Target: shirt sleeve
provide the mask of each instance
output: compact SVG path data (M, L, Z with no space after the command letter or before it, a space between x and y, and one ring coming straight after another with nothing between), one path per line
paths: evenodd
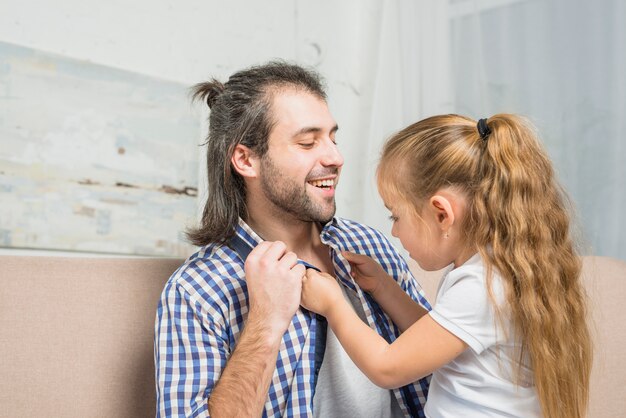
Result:
M157 312L155 340L155 354L157 389L157 417L209 417L208 399L224 368L229 354L228 336L219 325L212 320L202 309L202 304L177 282L168 283L164 291Z
M440 293L433 309L429 313L436 322L466 343L478 354L496 343L498 338L493 305L488 295L485 277L481 274L466 273L454 275L452 271L444 280Z

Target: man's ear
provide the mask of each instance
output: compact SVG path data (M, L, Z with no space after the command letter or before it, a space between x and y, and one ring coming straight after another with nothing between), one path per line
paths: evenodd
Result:
M255 153L251 149L246 146L241 144L237 144L234 149L231 159L231 163L236 172L240 174L243 177L253 178L258 176L258 172L259 160Z
M454 206L452 201L447 197L441 194L436 194L429 199L429 208L434 216L437 224L441 231L447 232L454 223L455 221L455 214L453 208Z

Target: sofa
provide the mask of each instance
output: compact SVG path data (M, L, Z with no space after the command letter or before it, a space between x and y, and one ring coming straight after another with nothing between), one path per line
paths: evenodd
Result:
M183 260L162 258L96 257L72 257L43 254L31 255L0 254L0 417L61 417L68 418L111 417L130 418L151 417L155 415L155 391L153 357L153 339L155 311L163 284ZM604 257L584 257L584 276L592 306L591 317L596 344L589 417L607 418L624 416L626 409L626 358L621 351L626 345L626 263ZM425 273L413 264L414 272L432 301L441 272Z

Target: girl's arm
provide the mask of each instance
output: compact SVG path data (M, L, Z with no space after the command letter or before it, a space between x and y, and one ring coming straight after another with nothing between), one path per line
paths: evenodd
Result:
M324 315L345 350L353 361L373 383L381 387L390 389L400 387L427 375L455 358L467 348L467 344L438 324L428 315L424 315L411 326L395 341L390 345L358 317L348 302L344 299L338 284L332 276L309 270L303 281L302 304L305 308Z
M428 312L404 292L397 282L383 270L381 266L371 258L367 256L344 251L342 254L349 262L351 266L351 274L357 284L365 291L371 295L402 332L403 332Z

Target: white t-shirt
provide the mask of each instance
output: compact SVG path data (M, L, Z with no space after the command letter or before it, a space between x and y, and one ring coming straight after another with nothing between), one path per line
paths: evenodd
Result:
M327 337L324 357L319 374L315 394L313 400L314 418L404 418L404 415L394 395L393 391L381 388L372 383L352 361L329 326L327 330ZM366 323L366 317L357 294L340 283L345 298L350 302L358 316Z
M496 322L494 306L488 295L484 266L481 257L477 254L463 265L449 272L440 283L435 306L429 314L439 324L466 343L470 347L451 362L436 370L433 374L425 410L426 416L430 418L485 417L541 417L540 407L528 360L522 367L522 378L519 385L515 384L516 344L512 335L512 323L505 317L501 324ZM506 316L505 296L501 277L494 272L492 279L492 291L497 304L504 308L502 313Z

